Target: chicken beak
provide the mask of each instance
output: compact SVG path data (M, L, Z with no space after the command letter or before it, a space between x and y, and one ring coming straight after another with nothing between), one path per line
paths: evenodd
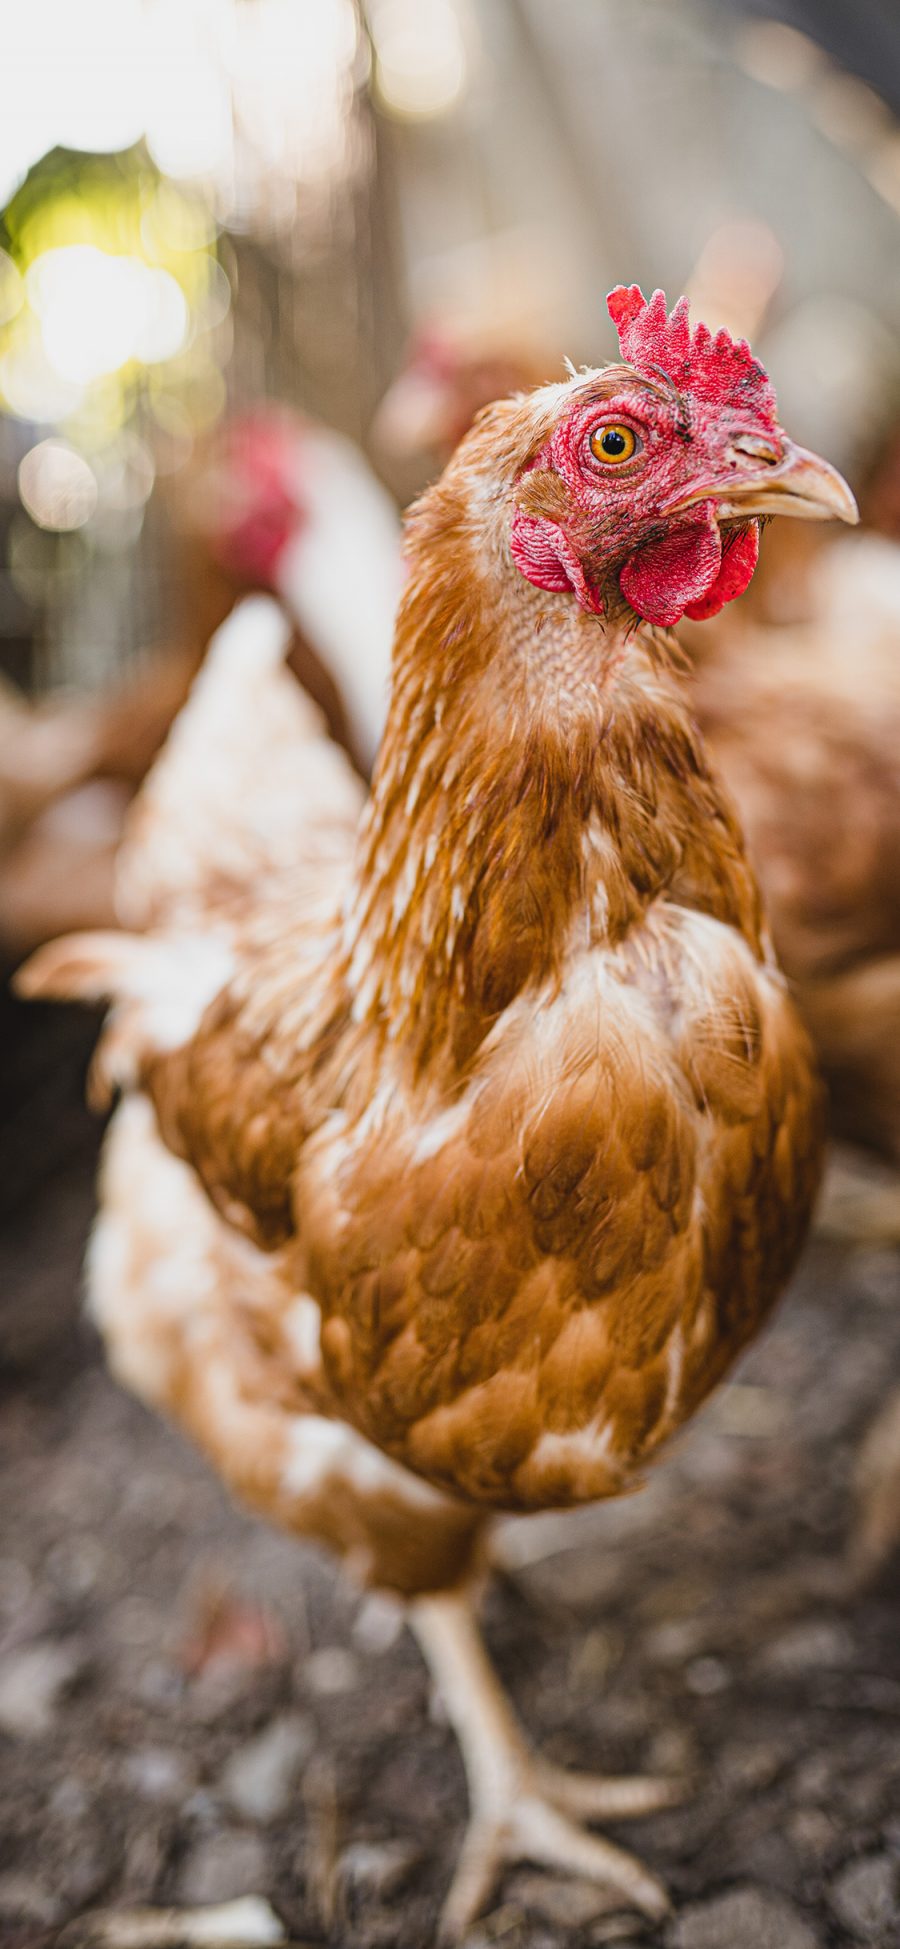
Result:
M753 516L772 515L792 516L814 520L838 519L852 525L858 522L859 516L855 498L841 474L823 458L784 439L781 458L773 462L768 456L759 468L710 488L707 495L717 502L717 511L722 519L745 519ZM757 444L735 442L734 451L744 460L756 456L753 450Z

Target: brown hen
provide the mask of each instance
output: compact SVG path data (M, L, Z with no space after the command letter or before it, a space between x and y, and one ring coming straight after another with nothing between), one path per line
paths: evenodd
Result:
M646 1812L671 1798L671 1782L570 1776L533 1756L485 1658L470 1602L492 1513L568 1507L625 1489L758 1329L793 1264L805 1232L820 1166L821 1102L809 1048L771 954L739 826L694 725L664 621L725 601L750 574L760 511L852 514L852 500L831 468L794 448L778 424L770 387L744 347L707 335L634 290L614 294L625 361L490 409L411 518L387 727L370 799L279 664L279 622L259 604L238 612L221 635L143 797L120 870L137 936L82 937L43 951L25 977L30 991L115 997L102 1063L126 1091L109 1136L90 1270L91 1303L122 1379L189 1428L234 1488L264 1514L343 1553L362 1578L400 1592L463 1747L472 1816L442 1926L457 1937L485 1901L502 1861L521 1857L594 1877L652 1916L666 1895L649 1870L579 1822Z
M768 536L762 567L738 608L723 611L713 625L687 624L693 709L737 806L766 903L775 949L812 1038L828 1087L830 1133L900 1166L900 666L900 547L877 533L839 539L790 523ZM488 351L494 340L482 333L464 352L428 339L391 390L376 428L393 451L421 467L432 447L447 453L462 421L486 404L499 377L509 388L534 385L535 369L508 334L503 359ZM860 1456L858 1505L851 1526L848 1566L853 1579L874 1573L900 1540L900 1399L897 1395L874 1423ZM900 1203L893 1185L874 1185L853 1166L831 1170L820 1218L824 1230L855 1241L895 1243L900 1235ZM897 442L893 442L866 496L866 514L875 526L897 533Z

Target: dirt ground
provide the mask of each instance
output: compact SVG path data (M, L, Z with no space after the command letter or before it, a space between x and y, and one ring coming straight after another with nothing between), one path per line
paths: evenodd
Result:
M2 1187L9 1214L0 1255L0 1350L4 1358L0 1470L0 1942L19 1946L84 1940L83 1916L98 1908L209 1903L250 1891L268 1897L295 1942L344 1949L428 1949L462 1829L466 1804L461 1764L402 1620L384 1600L360 1600L330 1561L238 1513L188 1446L113 1385L78 1307L80 1257L91 1212L96 1133L79 1100L89 1032L62 1015L8 1013ZM839 1596L835 1568L852 1530L854 1456L862 1432L900 1370L900 1254L814 1243L772 1330L636 1496L564 1524L557 1519L509 1533L509 1573L492 1587L484 1613L491 1649L530 1733L554 1759L580 1766L683 1774L687 1793L679 1809L617 1830L668 1880L676 1913L656 1933L585 1885L512 1870L470 1944L536 1949L632 1943L678 1949L827 1949L900 1945L900 1559L863 1594Z

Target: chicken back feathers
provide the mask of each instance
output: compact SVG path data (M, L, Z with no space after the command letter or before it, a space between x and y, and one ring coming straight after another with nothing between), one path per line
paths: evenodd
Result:
M116 1121L94 1264L95 1305L115 1343L141 1332L151 1353L119 1368L190 1426L238 1488L270 1513L350 1550L366 1536L371 1574L405 1589L456 1576L477 1535L478 1511L562 1506L616 1492L693 1409L766 1316L803 1239L819 1170L822 1104L808 1045L772 958L736 818L684 703L672 642L636 618L592 554L592 587L603 589L602 614L519 573L508 548L515 507L566 523L565 496L531 464L567 412L612 411L621 368L498 405L481 419L411 522L388 724L371 795L355 833L346 779L318 752L308 718L280 719L277 670L261 661L252 709L246 688L230 719L248 761L212 749L236 672L219 647L138 819L128 863L156 937L128 943L133 970L66 966L66 944L35 964L33 989L114 989L135 1082L154 1101L162 1143L142 1103L126 1102ZM159 1031L143 998L154 953L176 966L189 934L211 937L228 961L175 1039ZM185 1222L162 1224L162 1196L134 1214L154 1176L178 1184ZM269 824L281 753L260 749L259 724L285 740L286 822ZM204 797L204 740L221 778L196 821L188 801ZM408 1540L403 1565L385 1535L386 1509ZM186 863L166 865L181 808ZM166 1295L151 1297L157 1263L169 1265ZM203 1268L177 1267L194 1238ZM120 1288L144 1295L129 1320ZM630 413L642 376L627 372ZM154 805L169 837L153 839Z

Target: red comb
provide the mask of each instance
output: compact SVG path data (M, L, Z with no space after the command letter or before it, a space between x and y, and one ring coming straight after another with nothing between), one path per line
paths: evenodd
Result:
M270 588L275 580L277 564L286 546L305 524L306 514L299 480L303 422L297 418L292 424L279 408L263 406L234 418L221 435L216 462L217 470L216 516L211 535L214 555L226 568L254 584Z
M777 406L772 383L744 340L733 340L723 327L714 336L702 321L691 330L687 297L680 298L669 316L664 293L657 289L648 302L637 285L616 287L607 298L609 314L616 327L622 357L639 370L660 369L680 391L689 392L706 407L720 412L724 406L773 428L777 427Z

